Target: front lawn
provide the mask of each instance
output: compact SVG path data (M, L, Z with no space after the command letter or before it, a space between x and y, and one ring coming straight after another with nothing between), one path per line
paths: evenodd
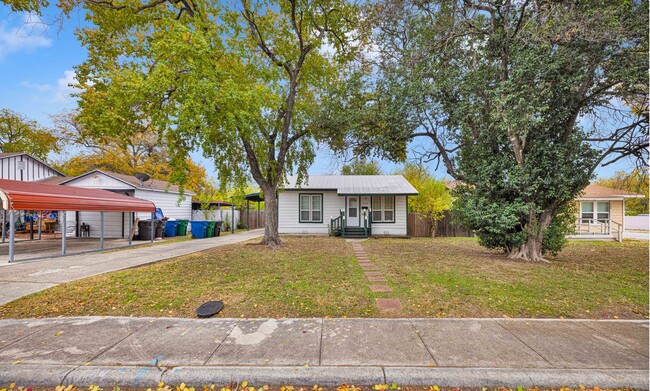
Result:
M506 260L500 253L483 249L471 238L370 239L362 243L365 250L387 278L393 293L372 293L368 287L369 283L356 261L350 244L343 239L322 237L286 237L285 244L274 252L262 246L250 244L235 244L155 264L94 277L62 285L26 297L0 307L0 318L15 318L98 315L194 317L194 309L207 300L223 300L226 308L217 316L228 317L491 317L648 318L648 242L627 241L621 244L612 242L574 242L557 257L550 257L551 265ZM380 313L375 304L375 298L399 298L403 306L401 310Z

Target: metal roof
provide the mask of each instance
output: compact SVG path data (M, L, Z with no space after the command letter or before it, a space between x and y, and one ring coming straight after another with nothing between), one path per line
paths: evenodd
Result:
M8 210L48 210L71 211L105 211L128 212L155 212L155 205L149 201L123 195L104 190L46 184L35 182L28 182L0 179L0 193L1 209Z
M418 191L401 175L311 175L305 178L305 183L296 185L297 176L291 176L287 178L287 183L284 187L285 190L336 190L339 195L417 195Z
M180 189L177 185L173 185L166 181L153 179L141 183L135 176L111 172L98 169L93 170L78 176L67 179L60 184L67 185L81 178L94 174L99 173L129 185L136 189L168 192L173 193L180 193ZM192 195L195 193L185 190L185 195Z

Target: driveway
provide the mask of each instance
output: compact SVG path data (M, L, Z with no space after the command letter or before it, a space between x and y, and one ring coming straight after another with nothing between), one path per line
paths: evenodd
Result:
M110 252L87 254L33 261L0 264L0 305L4 304L30 294L64 283L100 274L152 263L185 255L225 245L242 242L261 237L264 233L263 228L239 233L212 238L180 242L168 243L144 247L138 247Z
M623 239L646 240L650 240L650 232L646 231L625 231L623 234Z

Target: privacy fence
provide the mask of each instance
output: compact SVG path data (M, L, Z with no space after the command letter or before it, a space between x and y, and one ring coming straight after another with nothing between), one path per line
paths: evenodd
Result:
M473 236L473 232L463 227L449 212L445 212L444 217L434 222L431 221L431 219L423 217L420 214L413 212L408 213L407 228L408 235L412 237L432 237L432 229L434 227L433 236L438 237L469 237Z

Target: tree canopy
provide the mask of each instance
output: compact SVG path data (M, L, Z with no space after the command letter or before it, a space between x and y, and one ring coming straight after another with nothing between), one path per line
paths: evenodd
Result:
M648 128L648 110L632 110L622 102L632 102L646 90L648 62L648 2L573 1L549 2L540 0L514 1L407 1L383 0L369 5L375 52L376 76L366 82L375 92L356 106L367 113L365 121L358 120L347 140L360 154L372 150L385 157L402 161L410 141L420 137L428 146L420 159L442 163L450 175L464 183L458 190L461 217L487 247L502 248L510 257L542 261L544 251L557 250L562 241L543 239L558 231L567 205L589 182L596 167L616 157L638 157L641 165L647 166ZM401 122L400 126L365 126L377 122L378 112L386 112Z
M190 167L186 158L191 151L199 150L217 166L220 184L241 187L252 177L266 195L267 226L263 242L271 245L278 244L275 193L289 171L303 177L314 156L314 142L320 138L319 112L327 90L339 84L356 71L352 64L360 39L357 27L358 7L347 0L295 0L220 2L153 1L144 3L136 0L114 1L79 0L59 2L66 13L75 7L83 7L85 17L91 26L78 30L78 37L88 51L88 59L76 67L81 111L76 119L98 138L131 139L138 134L151 134L169 146L170 180L183 186L187 184ZM43 3L30 1L9 1L14 9L36 11Z
M341 175L381 175L382 173L378 161L374 160L367 161L365 160L355 160L350 163L345 165L341 169Z
M37 121L29 119L23 115L8 109L0 109L0 152L23 152L28 153L42 160L47 160L49 152L57 152L59 148L57 137L51 135L49 131L37 123Z

